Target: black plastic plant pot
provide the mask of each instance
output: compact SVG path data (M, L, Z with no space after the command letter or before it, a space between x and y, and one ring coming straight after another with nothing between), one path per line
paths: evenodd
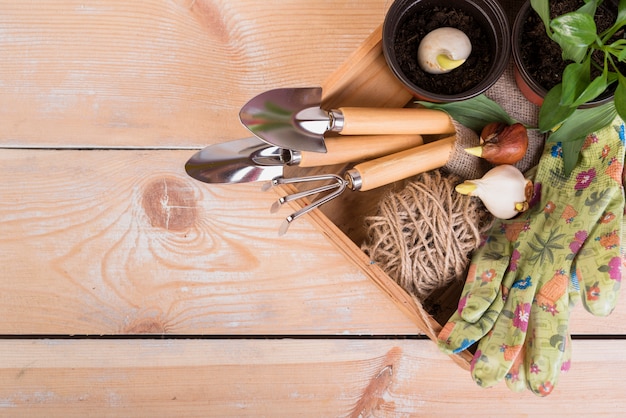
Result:
M383 52L388 65L396 76L416 98L433 102L450 102L468 99L483 93L496 82L508 66L511 48L510 28L506 14L497 0L449 0L444 2L440 0L396 0L391 6L385 18L383 26ZM445 74L431 74L421 69L417 61L417 51L420 42L427 33L440 27L453 27L463 31L472 42L472 52L461 66Z
M536 14L528 0L522 5L517 14L513 25L511 41L512 43L512 53L514 64L514 71L516 84L526 99L538 106L541 106L544 98L548 91L548 88L544 86L532 76L524 59L524 55L521 50L524 45L534 51L538 51L539 46L535 46L529 43L524 37L525 27L531 13ZM588 108L601 105L613 100L614 94L614 88L610 88L597 98L578 107L581 108ZM610 0L605 3L612 7L618 8L616 0ZM560 61L560 52L552 59ZM539 59L539 54L533 54L533 59ZM540 19L537 15L534 19Z

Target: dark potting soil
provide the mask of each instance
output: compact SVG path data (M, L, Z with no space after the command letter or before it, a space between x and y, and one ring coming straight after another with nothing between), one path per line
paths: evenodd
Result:
M489 40L481 27L473 17L460 10L443 6L439 6L430 9L416 11L408 16L399 24L394 44L396 57L403 73L415 84L423 89L433 93L450 95L460 93L474 87L485 77L491 66L492 57L488 46ZM444 74L431 74L424 71L419 67L417 60L417 53L419 44L426 34L440 27L454 27L464 32L472 42L472 52L464 64L448 73Z
M547 90L549 90L561 81L563 70L572 61L562 61L561 56L561 50L559 45L547 36L545 26L534 10L530 9L524 24L521 39L521 58L525 65L528 72L532 78ZM561 0L550 2L550 12L552 18L576 10L585 3L581 0ZM599 7L594 19L600 32L609 28L615 21L616 16L615 11L603 6ZM599 70L596 74L592 73L592 77L599 75ZM603 57L598 57L602 63Z

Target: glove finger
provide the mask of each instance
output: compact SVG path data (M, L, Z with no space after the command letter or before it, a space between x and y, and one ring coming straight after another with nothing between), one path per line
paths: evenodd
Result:
M525 390L533 379L527 376L527 368L526 364L528 364L526 353L526 343L525 343L518 356L513 363L509 371L505 376L505 381L508 388L515 392L521 392ZM571 338L569 334L566 336L565 347L560 368L560 373L567 373L571 366ZM551 390L551 389L545 382L537 388L541 391L540 393L547 395ZM555 378L552 390L558 381Z
M624 203L623 178L624 168L624 123L617 117L611 124L588 137L581 151L583 170L578 174L586 177L575 178L578 192L585 195L585 199L581 202L581 206L593 219L589 219L589 223L598 218L583 243L575 241L570 244L570 248L580 246L580 250L576 256L577 272L582 287L581 291L584 308L596 316L606 316L615 308L621 277L620 245L623 225ZM585 188L590 184L594 189L593 193ZM578 234L587 234L584 230Z
M525 343L516 359L513 362L509 371L504 377L507 387L514 392L522 392L526 390L529 379L526 374L526 367L524 367L524 362L527 361L526 356L526 349L527 343ZM572 362L572 339L568 333L565 343L565 353L564 351L560 370L561 374L569 372ZM541 386L543 391L546 391L547 387L545 385ZM533 334L527 334L526 339L528 342L528 336ZM556 381L554 383L556 386Z
M509 371L505 376L505 381L508 388L515 392L522 392L532 384L536 385L532 376L528 376L527 371L533 369L528 366L532 363L527 354L527 346L532 343L532 333L529 333L524 344L517 357L513 362ZM564 348L559 369L560 373L565 373L569 371L571 366L571 337L568 332L565 339ZM536 387L536 390L547 395L549 387L545 382ZM557 384L558 376L553 378L552 388Z
M504 299L500 296L495 299L491 307L485 311L481 317L476 321L471 323L464 320L457 311L452 316L440 332L438 336L438 345L440 350L447 354L453 354L458 353L467 349L489 332L492 328L504 306Z
M516 344L509 342L505 342L506 329L505 331L501 325L505 322L500 320L500 324L496 323L493 330L480 341L472 363L472 377L479 386L486 387L491 387L495 385L505 378L510 372L515 362L520 356L523 345L522 343Z
M610 314L615 308L618 298L622 274L621 238L623 225L624 197L621 189L607 206L602 215L581 246L575 258L576 274L582 287L581 292L583 304L586 310L596 316L605 316ZM584 230L578 236L587 235ZM570 246L580 244L573 241Z
M526 355L524 361L524 366L528 388L534 393L540 396L547 396L557 384L560 374L562 365L566 357L566 353L569 348L569 317L570 311L568 290L570 281L569 276L562 271L557 271L553 277L540 288L533 303L531 310L530 334L526 343Z
M526 364L532 364L533 360L530 355L527 356L527 347L533 344L533 338L534 332L526 333L526 339L518 357L514 361L509 372L504 378L509 389L515 392L521 392L527 388L531 383L536 384L533 380L533 376L528 376ZM572 308L580 297L579 285L574 266L572 264L570 279L567 286L568 308ZM561 373L569 371L571 363L571 338L569 334L566 334L565 349L562 356L560 369ZM538 386L537 390L547 393L549 387L545 383ZM553 378L553 385L556 384L557 378Z
M527 356L527 347L533 343L533 332L527 334L525 342L520 352L520 354L513 363L509 372L505 377L506 383L510 390L517 392L525 390L528 386L529 382L533 382L533 378L528 376L526 370L529 370L528 366L531 362ZM568 285L568 296L570 313L572 308L580 297L579 287L576 275L574 273L574 267L572 266L572 273ZM565 348L561 361L560 372L567 372L571 364L571 338L568 332L566 335ZM547 385L540 385L541 390L546 392Z
M498 289L497 296L487 310L484 311L482 315L472 322L468 322L462 317L461 312L465 306L461 302L458 309L452 316L443 328L438 336L438 344L440 349L447 354L457 353L466 349L485 336L493 327L504 307L509 295L511 287L519 289L531 284L528 280L517 280L514 273L510 272L505 274L501 285Z
M517 392L523 392L526 388L526 376L525 372L524 363L526 347L526 343L525 342L519 351L517 356L514 361L513 361L509 370L505 376L505 382L508 388L512 391ZM527 338L528 340L528 333Z
M468 272L468 276L466 284L468 288L459 301L458 311L461 317L465 322L472 323L479 321L488 309L492 309L495 302L501 294L501 281L509 265L509 259L502 258L487 264L483 263L479 264L471 264Z
M459 312L464 320L468 322L476 322L492 305L500 291L500 285L505 273L512 263L516 262L515 255L519 256L519 252L511 248L512 242L516 240L523 226L504 220L500 220L494 224L490 231L488 241L474 253L459 304Z
M492 331L479 341L476 360L472 374L473 378L480 386L489 387L498 383L509 373L525 342L530 316L531 307L537 288L539 280L534 280L529 276L516 279L512 284L508 283L512 275L508 274L502 287L511 288L501 313L498 317Z
M563 346L557 350L551 351L552 356L533 357L529 354L526 356L523 368L528 388L535 394L542 397L550 394L558 383L561 373L568 371L571 364L571 340L569 336L561 337L562 340L559 344Z

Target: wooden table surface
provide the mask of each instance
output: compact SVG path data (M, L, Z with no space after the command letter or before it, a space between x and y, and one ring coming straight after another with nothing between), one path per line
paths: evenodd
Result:
M274 87L321 85L382 22L390 0L331 1L327 0L177 0L133 2L118 0L49 0L45 2L6 0L0 2L0 307L0 416L174 416L178 417L235 416L499 416L616 414L626 411L621 383L626 372L626 310L623 302L610 318L594 319L580 309L573 314L574 364L548 399L509 392L503 385L489 390L477 388L466 371L423 336L414 318L373 281L360 260L355 260L319 225L306 216L294 223L287 235L279 238L276 232L286 211L271 215L268 209L278 194L261 191L258 183L211 187L187 177L183 165L194 152L207 145L248 136L238 119L239 108L255 94Z

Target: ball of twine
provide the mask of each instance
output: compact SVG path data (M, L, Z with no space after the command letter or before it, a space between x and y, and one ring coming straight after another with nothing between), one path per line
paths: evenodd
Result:
M479 199L459 194L453 188L462 181L458 176L435 170L419 175L398 192L388 194L379 201L377 214L366 218L367 238L362 248L386 273L408 292L422 302L435 290L443 287L455 280L461 280L470 259L470 255L479 245L482 233L491 225L493 218L485 209Z

